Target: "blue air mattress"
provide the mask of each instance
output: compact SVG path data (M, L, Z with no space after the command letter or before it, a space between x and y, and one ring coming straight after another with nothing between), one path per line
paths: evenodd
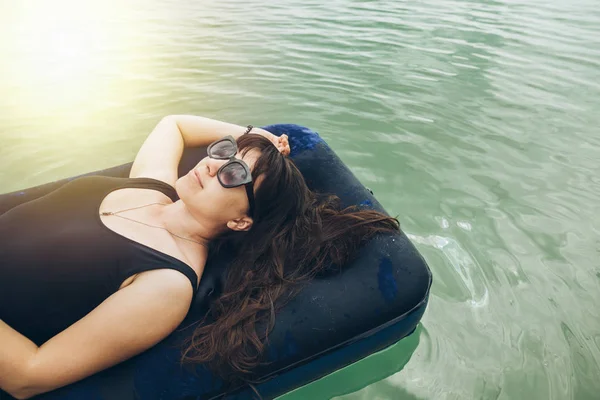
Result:
M263 398L273 398L306 384L391 345L413 332L425 310L432 278L426 263L403 232L375 237L363 248L358 257L340 272L320 277L313 281L278 313L274 329L270 335L265 358L269 363L257 371L255 387ZM227 259L212 259L205 269L196 300L180 329L151 349L119 365L77 383L37 397L44 400L59 399L111 400L116 399L168 400L191 399L249 399L257 397L249 386L228 388L201 365L193 371L180 367L178 342L191 332L185 328L204 315L211 300L219 294ZM357 204L363 207L384 211L372 194L359 182L315 131L296 125L280 124L264 127L277 135L288 134L291 147L291 156L304 175L309 186L316 191L337 194L345 205ZM68 179L0 196L0 214L17 205L44 195L65 183ZM188 149L180 163L180 173L185 174L204 155L205 149ZM92 173L98 175L126 177L132 164L128 164Z

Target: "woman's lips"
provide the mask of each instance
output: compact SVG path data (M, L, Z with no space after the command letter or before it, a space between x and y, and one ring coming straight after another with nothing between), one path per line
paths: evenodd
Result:
M203 185L199 174L197 170L194 170L193 172L200 186L203 188Z

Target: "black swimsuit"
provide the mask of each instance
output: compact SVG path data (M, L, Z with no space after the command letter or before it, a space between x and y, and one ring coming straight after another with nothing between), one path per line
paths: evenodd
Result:
M133 179L92 176L74 180L45 196L18 206L0 216L0 318L10 326L40 345L86 315L112 294L116 292L125 279L139 272L167 268L177 270L187 276L196 292L197 276L193 269L178 259L122 236L106 227L99 218L99 206L109 192L123 188L138 188L158 190L176 202L177 196L174 188L163 182L148 178L137 178Z

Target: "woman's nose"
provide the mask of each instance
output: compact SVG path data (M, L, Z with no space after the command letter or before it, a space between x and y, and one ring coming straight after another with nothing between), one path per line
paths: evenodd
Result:
M208 159L206 164L208 168L208 174L211 176L215 176L222 165L228 161L226 160L221 160L217 159L209 158Z

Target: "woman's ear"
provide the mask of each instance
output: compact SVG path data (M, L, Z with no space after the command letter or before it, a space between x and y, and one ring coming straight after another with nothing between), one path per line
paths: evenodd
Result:
M249 216L245 216L240 218L231 220L227 222L227 227L232 230L235 231L248 231L252 226L253 222L252 218L248 217Z

